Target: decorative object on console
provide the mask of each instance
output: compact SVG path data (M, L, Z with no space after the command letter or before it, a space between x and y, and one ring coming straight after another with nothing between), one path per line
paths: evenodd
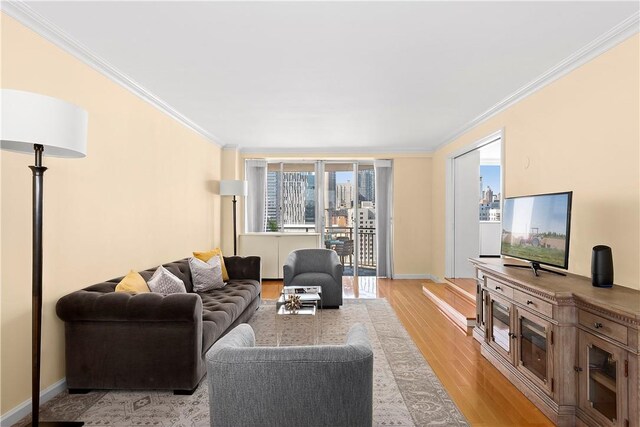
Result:
M596 287L611 288L614 283L614 274L612 252L610 247L603 245L593 246L591 272L592 270L592 285Z
M41 338L42 288L43 236L42 232L43 222L43 180L46 169L42 164L42 155L69 158L80 158L86 156L86 142L88 118L87 112L75 105L49 96L28 92L3 89L1 93L0 134L0 149L11 151L35 154L35 166L30 166L33 174L32 259L32 286L33 290L32 331L32 425L36 426L49 424L39 422ZM80 422L72 423L57 423L57 425L84 425Z
M222 180L220 183L220 196L233 196L233 226L234 248L234 255L237 255L237 222L236 218L237 214L236 205L237 201L236 196L246 196L248 192L248 185L247 181L241 180Z

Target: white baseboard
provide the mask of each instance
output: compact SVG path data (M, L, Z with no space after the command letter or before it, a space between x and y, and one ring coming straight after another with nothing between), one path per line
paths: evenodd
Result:
M444 283L445 281L441 278L435 275L429 274L429 279L436 283Z
M429 274L394 274L392 279L399 279L401 280L406 279L430 279Z
M427 273L425 274L395 274L393 275L393 279L397 279L401 280L406 279L425 279L430 280L437 283L444 283L444 280L435 275Z
M32 400L29 398L0 417L0 426L10 426L16 423L23 418L31 413L32 407ZM66 377L48 387L40 392L40 403L43 404L51 399L66 389Z

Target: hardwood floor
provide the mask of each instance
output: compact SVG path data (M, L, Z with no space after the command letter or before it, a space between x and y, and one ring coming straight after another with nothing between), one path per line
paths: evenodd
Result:
M472 337L461 334L422 293L422 285L429 280L395 280L366 277L360 278L361 284L353 279L344 277L344 298L386 298L395 310L396 314L442 383L453 400L473 426L486 427L527 426L553 426L552 422L540 411L480 354L480 346ZM263 299L275 299L279 296L282 281L263 281Z

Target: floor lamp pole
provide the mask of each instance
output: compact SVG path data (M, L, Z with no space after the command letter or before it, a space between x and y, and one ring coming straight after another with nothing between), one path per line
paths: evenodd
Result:
M43 145L34 144L35 156L35 166L29 166L33 174L32 188L33 200L32 223L32 420L30 425L36 427L55 426L62 427L83 426L83 422L78 421L64 422L40 422L39 412L40 402L40 383L42 322L43 242L43 180L46 167L42 166Z
M43 180L46 167L42 166L42 155L44 148L41 144L34 144L35 156L35 166L29 166L33 174L33 181L32 185L33 193L32 234L32 353L32 426L39 426L40 378L41 340L42 285L43 255L42 233L43 227Z
M233 225L234 245L234 256L238 255L237 254L237 232L236 211L236 206L237 200L235 195L233 195L233 200L232 198L233 206Z

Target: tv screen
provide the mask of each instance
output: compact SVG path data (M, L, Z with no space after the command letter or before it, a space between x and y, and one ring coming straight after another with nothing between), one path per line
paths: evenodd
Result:
M535 263L568 269L568 256L572 192L558 193L505 198L502 214L501 254L505 256L514 257Z

